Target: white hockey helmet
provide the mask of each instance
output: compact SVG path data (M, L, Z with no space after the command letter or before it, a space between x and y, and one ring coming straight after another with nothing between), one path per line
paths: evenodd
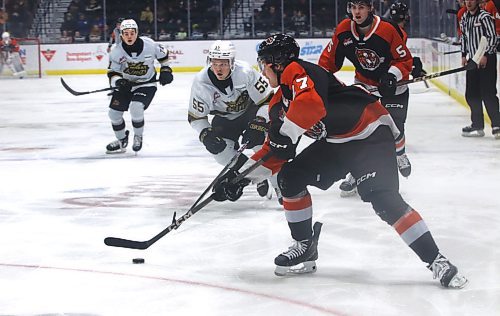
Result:
M128 29L135 29L137 34L138 32L138 26L135 20L131 19L126 19L122 21L120 25L120 33L123 33L123 30Z
M207 58L207 63L210 65L212 59L226 59L230 61L231 72L234 68L234 64L236 52L234 44L230 41L216 40L210 47Z
M10 33L8 32L3 32L2 35L2 40L9 40L10 38Z

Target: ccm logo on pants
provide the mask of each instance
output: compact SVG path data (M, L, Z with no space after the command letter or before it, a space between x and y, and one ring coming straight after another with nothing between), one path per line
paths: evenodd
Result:
M357 182L356 180L358 187L360 183L370 178L375 178L376 176L376 172L371 172L373 173L370 173L363 175L357 179Z

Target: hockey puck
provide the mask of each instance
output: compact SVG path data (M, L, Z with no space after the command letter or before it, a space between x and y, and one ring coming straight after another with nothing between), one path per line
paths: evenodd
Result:
M135 258L131 261L135 264L142 264L146 261L142 258Z

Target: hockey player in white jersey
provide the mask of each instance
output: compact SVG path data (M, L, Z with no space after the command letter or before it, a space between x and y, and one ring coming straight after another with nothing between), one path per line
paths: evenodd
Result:
M264 142L268 127L268 103L273 91L266 78L256 71L248 64L235 58L235 48L232 42L217 40L211 46L208 53L207 64L195 77L192 86L188 114L188 120L191 126L199 135L199 139L219 164L226 165L235 154L239 146L239 139L241 135L241 143L248 143L247 148L257 150ZM257 185L258 195L271 197L269 184L266 180ZM209 123L209 115L213 116ZM281 195L277 191L279 200ZM277 185L272 185L277 189Z
M118 87L113 93L110 103L108 112L116 138L118 139L107 145L107 153L125 153L128 142L129 131L127 130L123 115L125 111L129 111L131 118L134 134L132 150L138 152L142 147L144 123L144 112L149 106L157 90L156 83L156 71L154 63L156 59L161 64L159 81L162 86L171 83L173 79L172 71L168 64L168 50L163 46L146 37L138 37L138 25L132 18L122 21L120 28L122 43L113 48L110 55L110 65L108 71L111 87Z

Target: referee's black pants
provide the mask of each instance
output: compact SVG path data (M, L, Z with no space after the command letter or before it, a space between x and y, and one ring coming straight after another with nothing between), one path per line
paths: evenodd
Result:
M500 127L500 123L499 100L497 96L496 84L497 78L497 58L496 54L487 55L488 60L485 68L466 71L466 87L465 98L471 110L471 115L472 127L482 129L484 128L484 118L482 104L484 103L486 110L491 121L492 127Z

